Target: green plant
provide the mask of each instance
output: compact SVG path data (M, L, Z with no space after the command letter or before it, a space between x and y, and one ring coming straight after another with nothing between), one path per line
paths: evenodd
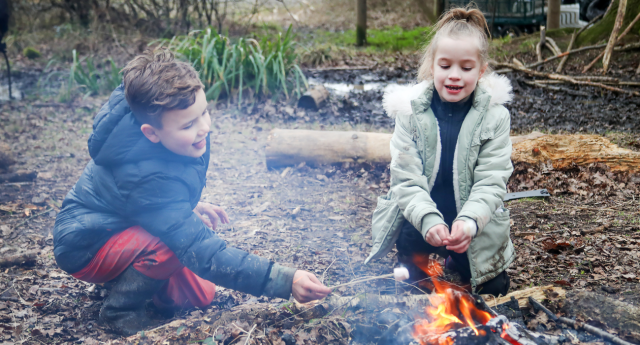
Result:
M119 69L111 57L107 59L105 65L102 69L98 69L92 58L79 59L76 50L72 50L72 63L68 73L53 72L48 74L44 81L39 80L39 86L49 85L52 79L61 78L60 88L57 93L58 102L68 102L72 100L79 94L84 94L85 97L91 95L108 94L121 84L122 80ZM58 61L50 60L44 70L47 70Z
M29 59L33 60L41 57L43 55L38 50L32 47L27 47L23 49L23 55Z
M194 32L186 36L175 37L170 40L163 40L167 48L177 53L179 57L191 63L198 72L204 85L207 99L216 101L221 98L226 98L229 103L235 100L241 107L243 100L254 99L263 96L277 97L283 94L288 100L294 93L298 98L308 86L306 79L297 63L298 54L295 52L291 25L284 35L278 34L277 39L271 40L264 38L259 42L253 39L240 39L234 43L230 42L229 38L219 34L212 28L199 32Z
M96 95L110 92L122 83L122 79L120 73L121 69L116 66L112 58L107 59L107 65L109 69L100 70L96 68L92 57L88 57L80 61L74 48L73 53L73 63L70 71L69 84L75 84L80 88L86 90L85 95ZM85 61L86 71L81 63Z

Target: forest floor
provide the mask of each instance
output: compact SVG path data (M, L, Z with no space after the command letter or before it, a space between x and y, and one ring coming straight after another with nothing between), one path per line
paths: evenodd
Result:
M52 251L52 229L62 202L90 159L85 145L91 132L92 118L107 98L89 97L65 105L36 97L3 103L0 108L0 140L8 144L18 161L15 168L38 172L35 182L0 183L0 257L34 249L39 254L35 266L14 266L0 270L0 344L125 343L174 344L195 343L243 343L255 324L254 343L290 345L293 338L301 344L367 343L366 315L345 312L301 319L289 300L256 297L218 287L214 303L209 308L177 311L170 316L151 313L162 326L126 339L116 337L97 323L98 311L107 292L102 286L80 282L57 268ZM268 135L272 128L393 132L393 123L381 109L382 87L367 91L333 92L329 104L318 112L304 111L286 103L264 102L251 111L212 105L212 156L202 200L224 207L232 222L215 230L228 244L286 265L313 272L328 286L362 277L390 273L396 262L396 250L366 266L362 264L371 247L370 223L377 197L389 191L389 167L367 164L312 167L304 165L283 169L266 169L264 153ZM523 199L506 202L512 217L512 237L518 257L508 270L512 290L551 284L573 291L591 290L640 307L640 174L614 173L604 166L576 167L560 171L518 164L509 185L510 192L546 188L555 191L551 197L540 199ZM522 82L524 77L510 73L516 96L510 108L513 135L539 130L549 133L599 133L625 148L640 151L640 100L591 88L579 88L590 97L533 88ZM322 83L404 83L413 79L418 59L417 55L397 53L391 60L368 55L356 57L345 63L375 65L375 69L362 71L307 71L308 76ZM390 281L381 280L337 289L336 294L349 297L361 294L404 294L417 292ZM627 76L632 62L614 65L613 75ZM252 314L246 308L263 310L258 318L240 317ZM533 56L522 53L521 60L531 62ZM581 60L566 69L576 72Z

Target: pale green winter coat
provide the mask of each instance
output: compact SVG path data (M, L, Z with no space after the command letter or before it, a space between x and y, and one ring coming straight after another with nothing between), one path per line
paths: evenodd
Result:
M472 106L461 127L454 155L453 176L455 197L458 214L456 219L469 218L477 222L478 230L467 251L472 275L471 284L474 290L479 285L495 277L509 266L515 257L515 250L509 236L510 226L509 212L503 204L507 181L513 170L511 161L510 114L503 104L512 99L511 86L507 78L490 73L481 79L475 92ZM444 223L442 216L430 196L430 191L435 181L440 163L441 144L437 120L430 106L433 90L433 82L424 82L413 86L400 86L386 92L383 103L389 116L395 117L395 128L390 146L392 159L390 167L391 173L391 185L388 195L380 197L372 221L373 243L372 252L365 262L381 257L390 251L398 237L404 220L408 221L425 236L428 230L435 225Z

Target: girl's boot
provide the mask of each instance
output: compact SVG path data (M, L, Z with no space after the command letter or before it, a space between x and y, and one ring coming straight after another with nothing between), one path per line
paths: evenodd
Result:
M125 336L130 336L152 325L154 323L147 317L145 307L147 301L151 299L156 292L162 287L166 280L157 280L148 277L136 270L133 266L129 266L117 279L111 290L109 295L105 300L99 314L99 321L110 328L115 333Z

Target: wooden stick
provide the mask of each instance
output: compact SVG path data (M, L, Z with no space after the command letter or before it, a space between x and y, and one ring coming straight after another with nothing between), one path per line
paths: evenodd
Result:
M640 96L640 92L627 90L622 89L600 83L588 81L577 80L569 76L554 73L550 73L540 72L525 68L520 67L514 64L502 63L501 66L505 66L511 68L511 69L520 71L533 76L545 78L558 80L562 80L578 85L585 85L598 87L615 92L629 94L635 96Z
M562 53L561 49L557 46L556 42L550 37L549 36L546 40L545 44L549 50L551 50L554 54L555 55L559 55Z
M627 0L619 0L618 9L616 18L613 29L606 48L605 48L603 60L603 74L606 74L607 70L608 70L611 58L613 52L613 48L618 41L618 34L622 26L627 5Z
M562 91L572 95L579 96L587 97L591 96L591 94L584 92L574 90L561 87L548 85L545 83L540 83L537 81L524 81L525 84L545 89L556 91Z
M540 26L540 40L536 46L536 53L538 61L538 62L542 62L543 61L542 54L542 49L545 45L546 41L546 30L545 26Z
M8 256L0 259L0 268L10 267L17 266L29 266L35 264L37 257L37 251L30 251L22 253Z
M616 39L616 45L621 42L622 38L624 38L626 35L640 19L640 13L638 13L638 14L634 19L627 27L623 33ZM592 60L590 64L588 65L583 69L583 73L587 72L590 68L592 68L599 59L602 58L605 53L606 50L600 53L596 58Z
M329 287L331 289L344 286L353 285L355 284L373 280L382 279L393 278L394 274L392 272L391 274L387 274L374 277L371 277L353 281L351 282L340 284Z
M556 73L561 73L563 69L565 64L569 57L569 53L573 47L575 41L578 35L578 30L576 29L573 34L566 52L563 57L558 66L556 69Z
M545 307L533 297L529 297L529 301L532 306L536 309L541 310L549 316L549 318L555 322L559 322L575 327L581 328L588 332L599 336L604 339L619 345L632 345L632 343L627 342L618 337L598 328L573 320L563 317L559 317Z

